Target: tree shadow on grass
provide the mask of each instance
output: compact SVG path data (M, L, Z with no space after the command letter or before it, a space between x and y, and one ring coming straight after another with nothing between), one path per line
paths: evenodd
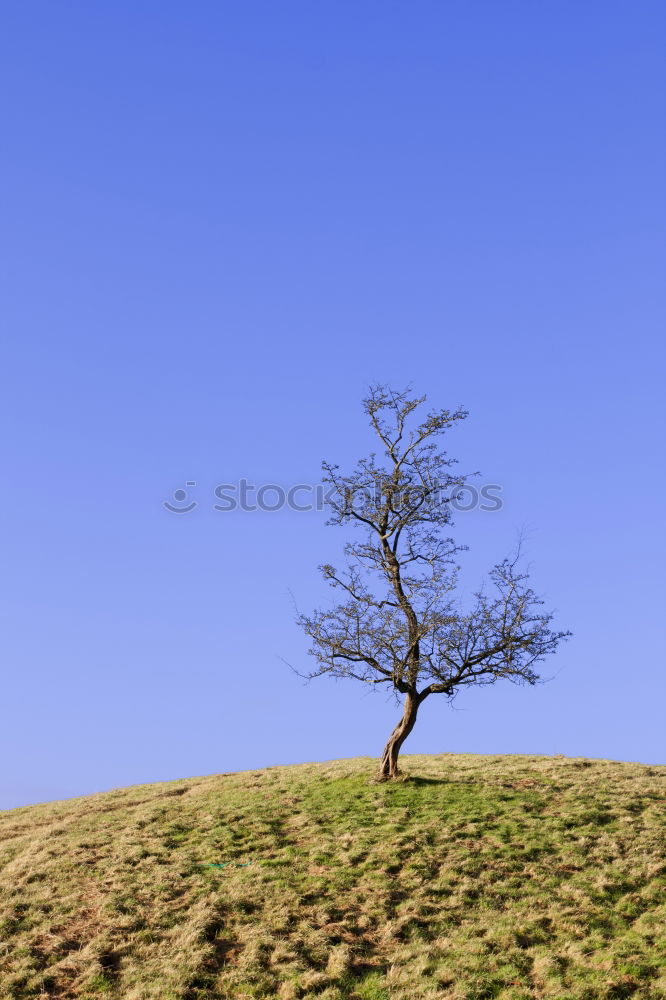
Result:
M406 775L403 779L404 784L406 784L417 787L423 787L444 785L448 785L452 783L450 779L446 778L436 778L417 776Z

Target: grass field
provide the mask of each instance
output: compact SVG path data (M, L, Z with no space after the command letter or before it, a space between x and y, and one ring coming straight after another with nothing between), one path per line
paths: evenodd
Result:
M407 780L391 784L371 784L375 763L367 758L275 768L143 786L0 813L0 998L121 998L125 1000L207 1000L254 998L353 1000L482 1000L666 998L664 818L665 767L557 757L450 755L401 757Z

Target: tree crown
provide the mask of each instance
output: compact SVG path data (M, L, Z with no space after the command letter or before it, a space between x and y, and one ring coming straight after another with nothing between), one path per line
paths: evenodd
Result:
M528 584L529 574L518 569L519 555L496 564L489 573L489 584L476 592L470 609L463 610L455 596L458 570L456 555L464 549L445 533L452 520L451 500L470 477L452 472L455 461L439 446L442 435L468 415L464 409L430 411L419 424L412 415L427 400L380 385L371 387L362 405L383 447L380 461L375 452L360 460L350 474L342 475L338 465L323 461L324 481L329 484L330 525L352 524L361 529L361 538L345 545L346 566L341 572L328 563L319 567L326 580L341 593L341 601L332 608L298 616L298 622L310 638L317 667L307 678L328 674L353 678L371 684L389 684L396 694L406 693L420 701L432 693L443 693L452 698L464 685L493 683L500 678L533 684L539 679L534 666L571 633L551 630L552 614L541 611L543 603Z

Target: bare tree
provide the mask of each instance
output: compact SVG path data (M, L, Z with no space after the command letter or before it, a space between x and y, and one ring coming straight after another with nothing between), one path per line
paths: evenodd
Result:
M297 621L313 642L309 652L317 659L317 669L303 676L308 679L325 674L352 678L371 685L389 684L398 702L404 696L403 713L384 748L377 777L381 781L398 776L398 753L415 724L420 705L432 694L444 694L451 700L463 686L491 684L502 678L534 685L539 678L533 667L571 633L551 631L552 614L540 611L542 603L528 585L528 573L517 570L518 557L496 564L489 574L490 585L476 592L470 610L463 610L455 596L459 568L455 558L462 549L443 531L451 522L451 501L469 477L452 474L455 461L439 448L437 438L468 415L465 410L434 410L412 428L412 414L426 400L381 385L371 387L363 407L382 445L384 461L379 463L374 452L359 461L351 475L342 475L337 465L323 462L324 481L329 484L328 503L333 513L326 524L354 524L362 530L362 539L345 545L346 569L339 573L330 563L319 567L325 579L341 593L341 602L331 609L298 616Z

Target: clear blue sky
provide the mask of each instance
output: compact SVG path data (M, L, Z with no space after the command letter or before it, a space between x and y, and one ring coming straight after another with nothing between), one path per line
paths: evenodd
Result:
M0 58L2 106L3 548L1 755L3 807L151 781L303 761L378 754L398 714L384 695L325 678L306 686L279 659L307 669L306 640L294 626L291 593L304 611L329 599L316 564L338 560L345 536L318 512L215 512L213 490L218 483L317 482L322 457L348 466L371 447L360 400L371 381L413 386L437 406L466 405L471 416L449 441L462 465L503 486L503 510L460 514L456 526L470 587L525 528L534 584L575 636L544 669L554 680L536 689L507 686L463 694L452 711L442 699L429 699L405 752L521 752L663 762L664 443L663 375L665 223L665 8L661 2L292 2L25 2L4 6ZM197 509L172 515L161 505L189 480Z

